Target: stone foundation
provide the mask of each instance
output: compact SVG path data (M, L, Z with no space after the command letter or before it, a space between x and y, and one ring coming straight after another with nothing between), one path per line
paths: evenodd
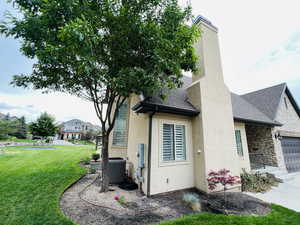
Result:
M260 125L246 125L247 140L248 144L249 154L253 153L257 153L257 157L252 157L250 161L252 162L250 163L262 163L266 165L278 167L279 165L275 147L274 139L273 134L272 127Z

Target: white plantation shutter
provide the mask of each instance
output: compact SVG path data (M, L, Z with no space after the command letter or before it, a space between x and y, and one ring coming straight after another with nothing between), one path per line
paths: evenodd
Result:
M185 126L183 125L175 125L175 156L176 160L186 160L186 148L185 131Z
M162 160L165 161L172 161L177 160L179 161L186 160L186 143L185 130L185 126L183 125L166 124L162 124L162 130L161 128L162 136Z
M162 135L163 139L162 148L162 155L163 161L170 161L174 160L174 125L170 124L163 124Z

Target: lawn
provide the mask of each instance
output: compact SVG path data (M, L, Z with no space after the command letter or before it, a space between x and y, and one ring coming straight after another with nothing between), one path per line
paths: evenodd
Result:
M8 152L4 155L0 155L0 224L7 225L69 225L74 224L63 216L59 208L59 199L66 187L75 181L85 173L85 169L77 164L81 159L88 157L94 150L94 146L56 146L58 149L44 150L23 150L18 147L7 147ZM268 215L264 217L249 217L229 216L210 214L201 214L184 217L180 219L168 222L162 223L164 225L300 225L300 214L282 207L273 205L273 211Z
M94 148L89 146L57 146L56 150L21 150L20 147L7 147L8 151L5 155L0 155L0 224L7 225L69 225L73 223L63 216L59 208L59 199L65 188L76 180L85 173L85 169L77 164L81 158L85 158L93 152Z
M296 212L277 205L272 205L273 209L271 213L266 216L261 217L247 216L231 216L211 214L207 213L188 216L172 221L161 223L161 225L300 225L300 213L296 213Z
M15 137L9 137L9 138L4 140L0 140L0 142L10 142L25 143L36 143L37 141L38 140L24 139L19 139Z

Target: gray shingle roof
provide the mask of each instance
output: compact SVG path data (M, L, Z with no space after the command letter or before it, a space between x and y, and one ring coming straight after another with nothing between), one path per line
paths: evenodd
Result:
M232 104L233 112L234 119L238 121L242 121L260 123L274 125L280 125L280 124L271 119L266 115L250 103L237 94L231 93Z
M236 121L240 121L273 125L281 125L271 117L274 114L273 111L277 106L283 91L287 84L282 84L276 86L240 96L233 93L231 95L233 112L233 116ZM167 98L163 101L158 95L154 96L149 96L143 101L134 106L134 110L136 110L142 113L147 112L153 110L153 105L161 106L175 109L179 109L183 111L188 111L193 113L190 115L195 115L198 111L193 105L189 103L186 89L192 84L192 78L185 76L182 78L184 84L182 88L175 89L170 91Z
M270 119L275 120L276 115L278 107L280 103L282 95L285 90L287 85L284 83L278 85L260 90L246 94L242 95L241 97L249 102L266 115L270 118Z
M187 94L186 89L192 82L192 78L185 76L182 77L183 84L182 88L171 90L167 93L167 97L163 100L158 95L152 96L147 98L146 102L152 104L164 105L165 106L177 108L187 110L194 111L198 111L194 106L187 101L188 97Z

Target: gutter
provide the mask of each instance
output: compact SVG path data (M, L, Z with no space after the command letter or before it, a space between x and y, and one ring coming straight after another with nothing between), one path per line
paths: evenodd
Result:
M246 119L235 117L234 116L234 121L239 122L246 122L256 124L266 125L273 126L283 126L283 124L276 122L268 122L260 121L256 120Z
M133 111L137 113L142 113L153 112L155 109L155 112L167 113L180 115L191 116L195 116L199 114L200 112L197 110L184 109L175 107L158 104L149 103L145 101L141 101L134 106L132 108Z
M152 123L153 117L155 113L155 111L154 111L149 114L149 133L148 142L149 140L148 147L148 160L147 165L148 163L147 178L147 197L150 197L151 177L151 160L152 144Z

